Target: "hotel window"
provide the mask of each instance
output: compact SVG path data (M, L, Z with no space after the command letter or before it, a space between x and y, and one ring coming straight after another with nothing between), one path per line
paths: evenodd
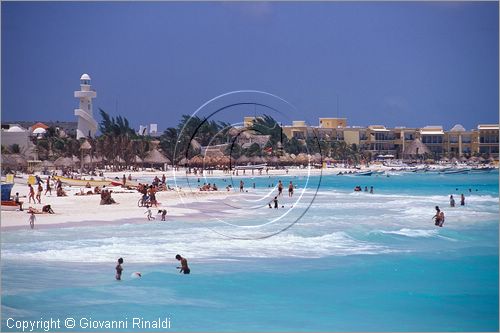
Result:
M471 143L471 136L469 135L466 135L462 136L462 143Z
M406 141L407 140L413 140L414 138L413 133L405 133L404 137Z
M459 141L459 137L456 135L450 135L449 139L450 141L448 142L453 143L458 143Z

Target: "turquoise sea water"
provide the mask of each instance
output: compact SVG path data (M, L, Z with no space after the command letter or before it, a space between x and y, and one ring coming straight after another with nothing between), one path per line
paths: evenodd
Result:
M7 319L27 320L76 318L77 327L68 331L106 331L79 327L80 319L128 321L128 328L108 331L133 331L131 318L140 317L149 320L169 318L172 331L498 331L498 231L499 208L498 187L498 172L483 174L449 175L427 174L394 174L390 176L353 177L345 176L281 177L286 189L290 179L298 186L292 198L280 197L280 210L270 209L266 205L275 192L270 193L269 185L276 185L278 177L243 177L249 192L223 201L201 199L185 207L199 210L204 216L170 217L166 223L128 220L115 225L45 228L34 230L13 230L2 232L2 331L17 331L7 326ZM181 276L176 269L175 253L181 253L188 258L193 274ZM431 220L436 204L447 214L444 228L435 227ZM114 281L115 260L120 256L125 259L123 281ZM179 178L177 183L185 188L198 186L196 179ZM375 187L375 194L352 192L355 185ZM214 179L220 188L233 181L238 186L240 179ZM457 207L449 208L449 194L455 195ZM466 195L466 207L460 207L459 199L461 192ZM140 279L130 276L135 270L143 273ZM200 182L215 182L211 178Z

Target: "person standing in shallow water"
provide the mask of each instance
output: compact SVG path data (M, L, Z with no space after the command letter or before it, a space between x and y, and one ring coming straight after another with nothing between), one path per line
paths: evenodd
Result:
M451 196L450 194L450 207L455 207L455 201L452 194Z
M180 271L179 273L190 274L190 270L187 263L187 259L182 257L180 254L178 254L174 257L179 261L180 261L181 266L176 268L181 270Z
M460 202L461 206L465 206L465 199L464 194L461 194L461 201Z
M29 221L28 219L31 229L34 229L35 222L36 218L34 212L35 211L31 211L29 218Z
M294 187L292 181L290 181L288 189L289 197L292 197L293 195Z
M281 196L282 195L283 185L281 181L282 180L279 180L278 185L278 196Z
M118 260L118 264L115 269L116 269L116 277L115 275L116 280L121 280L121 277L123 269L121 265L124 263L123 258L119 258Z

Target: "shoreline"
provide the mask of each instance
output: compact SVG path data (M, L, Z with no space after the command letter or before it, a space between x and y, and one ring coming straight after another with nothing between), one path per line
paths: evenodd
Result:
M118 187L108 187L113 191L112 196L118 204L106 205L100 205L100 195L92 195L76 196L75 194L82 188L78 186L63 186L68 192L68 197L57 197L53 187L52 195L44 196L45 184L42 195L42 204L31 204L27 203L28 188L27 184L28 174L21 174L16 179L11 193L12 197L19 191L24 211L1 211L0 230L11 230L29 228L27 209L31 206L40 210L43 205L51 204L56 214L36 214L35 228L40 227L49 227L104 225L121 224L135 221L147 223L145 212L146 207L138 207L137 203L140 197L139 192ZM217 191L199 191L197 186L212 179L221 178L255 179L302 176L335 175L342 171L360 171L375 170L374 167L357 169L334 168L320 169L307 169L291 168L287 174L285 169L269 170L269 174L258 175L258 172L253 175L249 172L239 175L225 174L220 170L214 170L213 175L186 175L184 169L175 172L171 169L167 171L105 172L104 177L112 178L132 175L133 181L151 179L156 176L161 178L164 173L167 178L167 184L172 187L177 185L176 179L189 182L189 187L182 183L183 189L157 192L158 207L152 207L153 216L156 216L157 209L167 209L167 221L173 217L187 221L196 220L202 220L208 216L198 209L200 203L204 204L213 201L220 201L240 194L237 188L227 191L223 186ZM391 168L381 165L376 165L379 170L389 171ZM46 180L46 176L41 176L42 180ZM220 214L227 214L224 212L213 212ZM200 184L195 180L200 177ZM371 179L363 177L361 179L366 180Z

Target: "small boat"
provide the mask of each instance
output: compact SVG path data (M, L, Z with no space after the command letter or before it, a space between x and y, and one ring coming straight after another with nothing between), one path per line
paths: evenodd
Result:
M373 172L371 171L366 171L364 172L358 172L351 174L354 176L371 176Z
M262 169L266 167L267 165L267 163L263 164L250 165L240 166L235 166L234 169L239 170L243 170Z
M118 181L110 180L97 180L77 179L73 179L65 177L59 176L53 176L53 179L58 180L59 180L64 184L72 186L86 186L88 183L91 187L100 186L109 186ZM121 181L120 184L121 186Z
M481 167L477 168L473 168L469 171L472 173L486 173L495 170L495 168L493 167Z
M445 174L465 174L469 172L471 170L469 169L458 169L454 170L446 170L440 173Z

